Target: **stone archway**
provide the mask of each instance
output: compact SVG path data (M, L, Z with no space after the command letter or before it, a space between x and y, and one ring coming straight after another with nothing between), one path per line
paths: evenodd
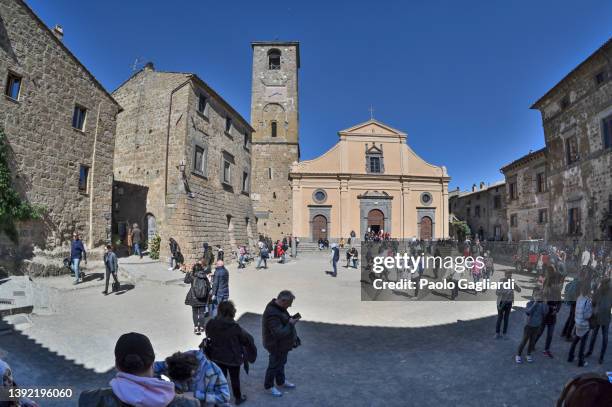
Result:
M313 217L312 222L312 235L313 241L317 242L321 239L327 239L328 235L328 223L327 219L324 215L318 214Z
M367 218L367 222L368 230L377 233L382 230L384 230L384 213L379 209L373 209L368 212Z

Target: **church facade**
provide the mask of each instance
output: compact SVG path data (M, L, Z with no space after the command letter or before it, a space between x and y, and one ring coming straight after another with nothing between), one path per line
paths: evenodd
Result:
M375 120L371 120L339 132L339 142L322 156L314 159L294 163L289 174L292 190L292 204L293 234L305 240L348 238L352 231L361 238L369 231L388 231L393 238L405 239L410 238L433 239L448 237L448 184L450 179L445 167L429 164L419 157L407 144L407 134Z

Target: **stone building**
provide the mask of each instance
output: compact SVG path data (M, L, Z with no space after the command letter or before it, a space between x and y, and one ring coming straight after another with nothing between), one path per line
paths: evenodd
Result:
M257 226L259 232L276 239L292 233L292 193L289 177L289 172L292 164L299 160L298 116L298 72L300 65L299 42L252 42L253 54L251 118L252 127L256 130L253 134L253 186L252 197L255 214L258 220Z
M483 181L478 187L474 184L471 191L459 192L459 188L449 193L449 209L455 218L466 221L470 228L472 234L477 235L480 239L487 240L505 240L507 237L508 225L506 219L505 182L499 181L487 186Z
M509 237L515 241L526 239L548 239L547 233L549 212L549 193L548 195L546 148L542 148L526 155L504 166L500 171L504 174L506 182L507 222L509 226Z
M535 103L532 108L541 111L548 159L547 177L550 201L549 226L550 238L554 240L581 240L612 239L612 39L610 39L566 76Z
M118 116L114 172L115 180L113 212L113 232L123 240L130 224L138 223L149 238L157 234L161 237L161 258L167 258L169 250L167 242L171 236L177 240L187 261L193 261L202 254L202 244L222 245L229 259L239 244L253 244L256 237L255 220L249 195L251 187L251 135L253 130L247 121L216 92L194 73L159 72L149 63L120 86L113 95L125 110Z
M339 142L320 157L293 164L290 175L293 192L293 234L303 239L316 241L321 238L336 239L349 237L352 230L361 238L369 231L388 231L392 237L401 239L413 237L427 239L448 237L448 183L450 179L444 167L429 164L419 157L406 143L407 135L373 119L339 132Z
M44 206L46 214L42 222L29 222L19 225L20 247L13 247L5 236L0 236L0 257L7 254L13 258L29 256L33 246L48 250L67 244L73 231L80 231L89 248L105 243L110 222L113 154L116 120L120 107L117 103L62 42L63 31L60 26L51 31L22 0L2 0L0 4L0 85L4 93L0 100L0 125L6 134L10 153L9 162L17 191L30 202Z

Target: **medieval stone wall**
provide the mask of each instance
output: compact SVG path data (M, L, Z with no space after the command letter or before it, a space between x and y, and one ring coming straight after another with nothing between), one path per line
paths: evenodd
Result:
M548 154L550 203L550 228L551 238L555 240L590 240L612 238L612 216L610 215L612 195L612 148L604 148L603 141L604 133L602 123L603 119L612 116L612 40L605 45L567 77L539 102L535 106L541 111ZM569 211L573 208L580 208L580 232L576 234L569 234ZM567 158L567 139L575 138L578 149L578 159L570 164ZM603 72L604 81L599 84L595 76Z
M125 106L125 111L119 115L115 172L117 180L148 187L146 208L140 209L142 220L147 213L155 216L157 231L162 240L161 257L166 259L169 255L168 240L171 236L178 242L186 261L191 262L201 256L203 242L223 246L228 260L239 244L254 244L254 217L249 196L251 177L251 127L213 91L195 76L154 71L149 65L121 86L114 94ZM222 182L223 157L231 161L230 178L226 183ZM195 148L204 149L202 171L195 166ZM134 213L134 208L115 208L117 220L123 219L127 213ZM198 110L200 94L207 98L206 108L202 113ZM231 128L226 132L226 117L232 120ZM248 175L243 191L243 173ZM184 175L180 171L184 165Z
M43 205L46 209L45 220L20 232L32 245L51 250L67 243L74 230L80 231L89 247L106 243L106 231L111 204L113 152L116 117L119 107L95 79L45 26L23 2L18 0L8 0L0 2L0 33L7 33L0 37L0 78L3 94L0 98L0 124L5 130L11 154L9 159L17 190L32 203ZM16 100L4 95L9 73L19 76L22 82L19 96ZM87 109L83 131L72 127L73 111L77 104ZM79 190L80 164L90 168L86 192ZM16 249L7 247L5 239L0 239L2 253ZM21 244L17 254L24 252Z

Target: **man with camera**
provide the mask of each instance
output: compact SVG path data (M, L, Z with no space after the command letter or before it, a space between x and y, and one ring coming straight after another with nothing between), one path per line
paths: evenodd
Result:
M276 299L272 299L268 304L262 316L262 334L264 347L269 353L269 361L265 376L264 388L273 396L278 397L282 396L282 392L275 387L275 383L287 389L292 389L296 387L295 384L286 381L284 368L287 361L288 352L300 345L300 341L295 326L302 316L299 313L291 316L287 310L292 304L295 297L291 291L285 290L279 293Z

